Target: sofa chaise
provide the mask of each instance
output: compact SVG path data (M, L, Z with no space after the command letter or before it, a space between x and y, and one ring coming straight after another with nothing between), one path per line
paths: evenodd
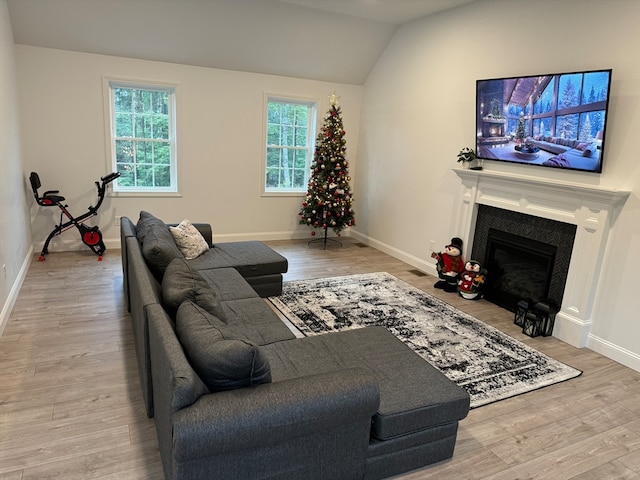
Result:
M164 472L167 479L236 478L377 479L395 475L452 457L459 423L469 411L469 394L435 369L383 327L371 327L298 339L258 293L264 283L252 283L245 277L256 270L224 264L216 268L205 263L205 257L187 260L169 245L170 255L151 254L146 242L161 236L167 244L172 237L165 223L145 212L136 224L122 217L123 260L140 374L148 414L154 417ZM274 262L280 255L263 245L256 248L258 262ZM139 240L136 233L149 227L143 224L153 223L154 236ZM244 265L254 265L250 250L244 250ZM260 276L282 275L273 269L260 270ZM207 238L210 227L194 224Z

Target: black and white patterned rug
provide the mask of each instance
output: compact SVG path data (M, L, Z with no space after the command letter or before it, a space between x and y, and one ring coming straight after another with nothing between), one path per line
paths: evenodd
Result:
M289 319L302 335L307 336L374 325L383 325L416 352L452 380L469 392L472 408L501 400L579 376L582 372L551 358L473 317L385 272L299 281L285 282L281 296L269 298L273 305Z

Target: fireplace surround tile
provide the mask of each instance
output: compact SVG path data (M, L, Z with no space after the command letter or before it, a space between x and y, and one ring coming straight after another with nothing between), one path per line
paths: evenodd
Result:
M486 268L488 260L485 256L485 250L487 245L490 229L493 229L551 245L557 248L548 297L561 304L565 288L576 231L576 225L485 205L479 204L477 212L472 250L470 258L478 260Z

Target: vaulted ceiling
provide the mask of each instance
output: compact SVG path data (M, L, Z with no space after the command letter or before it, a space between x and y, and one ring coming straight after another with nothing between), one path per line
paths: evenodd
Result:
M364 82L400 24L478 0L7 0L14 39L17 44L226 69L360 85Z

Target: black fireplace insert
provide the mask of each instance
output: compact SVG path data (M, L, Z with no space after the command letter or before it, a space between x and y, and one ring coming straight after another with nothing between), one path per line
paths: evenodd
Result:
M539 241L495 229L489 229L485 253L486 265L489 273L485 287L485 298L493 303L515 312L519 300L526 299L536 302L549 299L549 291L557 250L555 246Z

